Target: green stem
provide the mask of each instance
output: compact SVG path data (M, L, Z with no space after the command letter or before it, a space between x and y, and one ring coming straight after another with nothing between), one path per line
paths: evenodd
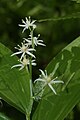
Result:
M27 115L26 116L26 120L30 120L30 114L29 114Z
M34 50L34 45L33 34L33 30L30 29L32 28L29 28L32 40L31 39L32 43L32 47ZM30 67L29 65L31 79L32 79L32 64L31 63L32 57L30 57Z
M32 43L32 47L34 50L34 39L33 34L33 30L31 31Z
M30 77L32 81L32 66L31 62L32 58L30 58L30 66L29 64L30 76Z

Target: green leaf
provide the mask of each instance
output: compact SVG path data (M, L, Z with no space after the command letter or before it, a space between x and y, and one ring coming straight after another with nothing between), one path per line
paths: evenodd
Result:
M0 113L0 120L12 120L10 119L5 115L2 113Z
M35 112L34 113L33 118L32 120L63 120L73 108L80 100L80 37L79 37L75 40L65 48L51 61L47 67L48 74L53 73L53 72L55 68L55 73L53 77L53 78L57 76L60 80L64 81L64 83L63 85L57 84L59 85L54 86L57 93L57 95L56 95L52 92L50 88L46 87L46 90L45 88L43 96L38 105Z
M11 68L13 65L19 63L17 62L18 58L16 57L11 57L12 52L6 47L0 43L0 97L13 106L19 110L26 114L31 112L32 105L32 101L30 89L30 77L28 72L24 70L20 71L16 68L12 69Z

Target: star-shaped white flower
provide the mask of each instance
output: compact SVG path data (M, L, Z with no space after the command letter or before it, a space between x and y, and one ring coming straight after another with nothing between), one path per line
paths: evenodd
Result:
M14 48L18 50L19 50L19 51L12 54L11 56L13 56L18 54L22 54L20 60L22 60L22 59L25 55L26 54L27 54L35 58L35 57L31 52L31 51L35 51L35 49L27 47L29 46L24 43L20 43L22 44L22 46L18 45L19 46Z
M57 94L55 90L52 85L52 84L65 83L63 81L59 80L57 80L57 77L53 79L52 79L50 74L48 77L46 69L45 72L40 69L41 74L39 78L34 81L34 83L38 81L40 81L44 83L44 88L47 84L51 90L52 90L54 94Z
M30 60L28 58L27 60L25 55L23 59L24 60L20 60L18 61L22 64L13 65L11 68L11 69L16 67L20 67L19 71L20 70L23 70L21 69L26 68L28 67L26 66L30 64ZM34 66L36 66L35 60L31 60L31 64Z
M24 39L27 43L28 45L32 45L32 39L35 46L38 46L36 45L46 46L43 42L43 40L39 40L37 39L41 36L40 35L39 33L38 37L32 37L32 35L28 35L31 37L27 39L25 37Z
M36 25L34 24L36 20L34 20L31 22L30 16L28 20L27 16L25 19L27 20L25 22L22 18L22 24L23 22L22 26L20 23L19 26L24 28L22 32L22 33L27 29L30 27L33 27L34 30L36 27Z

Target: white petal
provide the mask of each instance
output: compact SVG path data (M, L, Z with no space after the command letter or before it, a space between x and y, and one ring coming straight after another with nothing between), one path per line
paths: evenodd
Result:
M36 20L34 20L30 23L32 24L36 22Z
M57 80L53 80L49 83L53 84L60 83L64 83L64 82L59 80L55 81Z
M26 18L25 18L27 22L28 20L27 16ZM29 19L30 19L30 18L29 17Z
M57 94L55 90L49 82L48 85L50 88L54 93L55 94Z
M32 41L25 38L23 38L26 42L30 43Z
M21 64L16 64L18 65L14 65L10 68L12 69L16 67L21 67L23 65Z
M15 49L20 50L20 48L16 47L14 47Z
M38 42L43 42L43 40L38 40Z
M44 71L43 71L40 69L39 69L44 78L45 78L45 74Z
M38 43L38 45L45 46L46 46L46 45L42 43Z
M22 18L22 23L26 24L26 23Z
M32 62L35 62L37 60L32 60Z
M24 67L25 66L20 66L22 67L18 70L22 70Z
M21 59L25 56L25 52L23 52L23 54L21 56L20 60L23 60Z
M11 55L12 56L19 54L23 53L22 52L21 50L20 52L16 52Z
M31 56L35 58L35 56L31 53L28 51L26 53Z
M25 27L25 25L23 25L19 24L20 27Z
M28 51L37 51L35 49L31 48L29 48Z
M38 81L45 82L45 80L40 78L39 78L35 80L34 83Z
M36 66L36 63L32 63L33 66Z
M21 49L21 47L22 46L18 45L17 46Z
M26 26L25 27L22 32L23 34L25 30L29 28Z
M37 42L34 41L35 46L37 46Z
M47 72L47 70L45 70L45 77L47 78L48 77Z

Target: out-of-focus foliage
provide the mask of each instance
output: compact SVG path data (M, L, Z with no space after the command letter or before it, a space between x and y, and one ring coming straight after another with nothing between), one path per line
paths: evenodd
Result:
M78 3L80 3L80 0L72 0L75 1Z
M0 114L0 120L10 120L8 117L1 113Z
M41 34L41 39L44 39L46 46L44 49L44 54L42 54L43 52L43 47L39 47L37 50L37 60L38 64L37 65L37 70L35 67L33 72L34 74L34 79L36 75L37 77L38 75L38 68L42 67L41 69L46 67L46 66L53 57L54 56L64 47L73 40L80 35L80 4L78 4L80 0L43 0L45 1L41 0L0 0L0 42L1 42L14 51L14 47L22 41L22 37L24 37L28 34L26 33L22 35L22 29L17 25L22 22L21 21L22 18L25 18L25 16L30 16L34 19L40 20L47 19L56 19L54 20L47 20L43 22L37 22L37 29L35 32L35 36L37 32ZM75 119L76 120L77 117L75 117L79 110L80 108L80 107L78 108L75 107L72 114L71 112L71 114ZM64 19L58 19L62 17L66 18ZM66 119L69 120L73 120L69 118ZM78 111L77 112L73 112L76 111Z

